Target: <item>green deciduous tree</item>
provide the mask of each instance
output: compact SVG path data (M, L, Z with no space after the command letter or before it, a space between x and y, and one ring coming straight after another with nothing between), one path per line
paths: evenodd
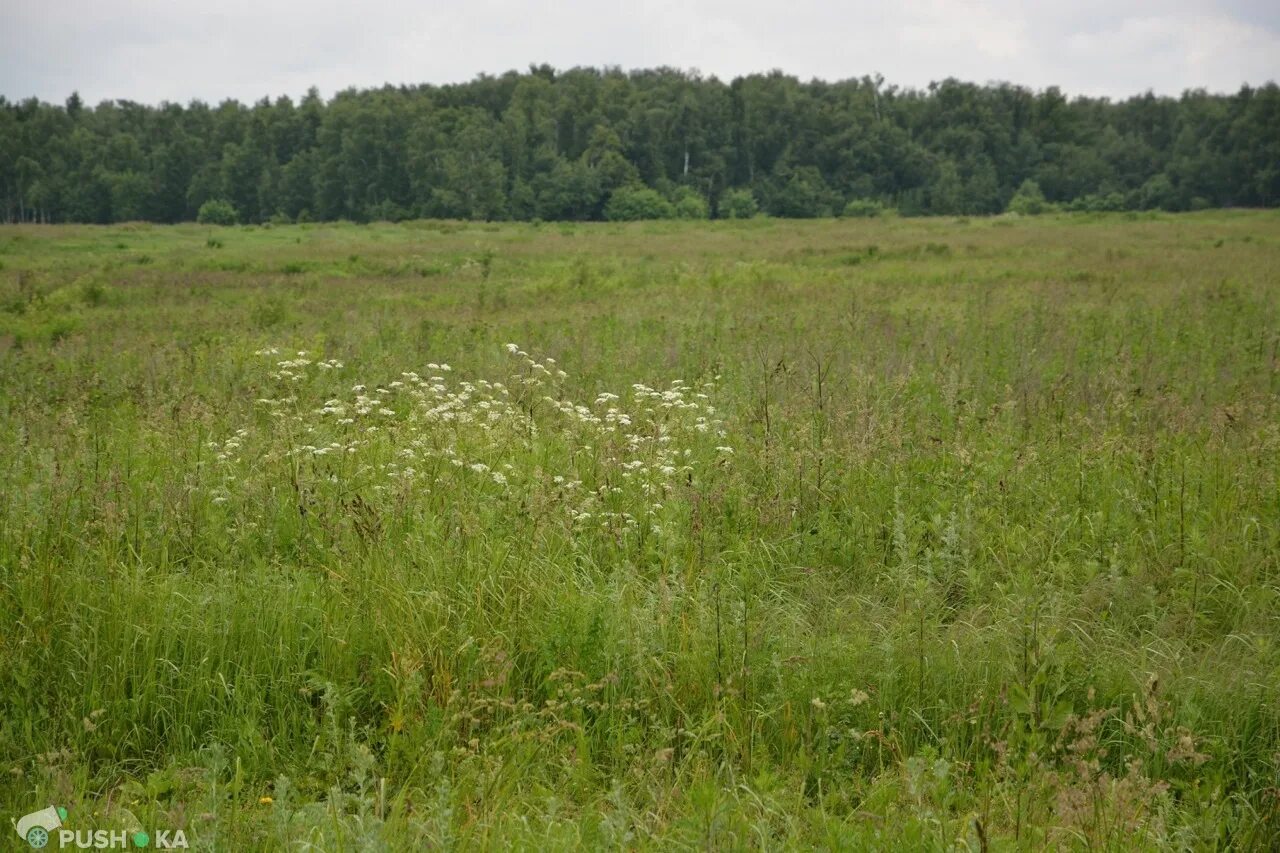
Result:
M1077 209L1140 207L1180 210L1210 205L1280 205L1280 89L1273 82L1224 96L1193 89L1176 98L1147 94L1119 101L1069 97L1053 87L1039 92L1008 84L981 86L948 78L923 89L902 89L877 78L805 82L777 71L723 81L669 68L635 71L538 67L453 85L346 90L326 101L313 89L301 100L144 105L115 100L88 107L74 94L62 104L0 100L0 217L12 220L107 222L131 217L171 222L194 218L206 200L226 199L248 223L276 216L361 220L405 217L600 219L617 191L641 184L671 201L682 216L703 216L704 205L722 217L750 216L752 199L773 216L806 217L840 214L850 199L880 199L907 214L988 214L1003 210L1028 179L1039 185L1046 203Z
M230 202L220 199L213 199L205 202L200 206L197 216L197 222L202 224L221 225L234 225L237 221L237 212L235 208Z
M721 197L719 211L721 218L740 219L748 219L757 215L760 210L754 195L750 189L742 188L728 191Z
M707 219L709 215L709 204L704 196L689 186L681 186L673 193L672 202L677 218L690 220Z
M1007 212L1025 215L1037 215L1047 212L1050 208L1038 183L1028 178L1020 186L1010 200L1007 206Z

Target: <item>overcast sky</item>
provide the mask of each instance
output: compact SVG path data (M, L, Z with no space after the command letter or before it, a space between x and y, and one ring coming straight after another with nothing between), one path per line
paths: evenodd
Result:
M882 2L820 2L816 0L548 0L526 3L501 0L0 0L0 93L13 100L32 95L59 103L75 89L91 104L111 97L145 102L237 99L248 101L283 94L298 96L313 84L326 96L349 86L465 81L482 72L495 74L533 64L693 68L722 78L778 68L802 78L843 79L880 71L889 83L920 87L949 76L979 82L1002 80L1040 88L1056 84L1069 93L1121 97L1149 90L1176 95L1188 87L1227 91L1280 79L1280 2L1276 0L1067 0L1023 4L1004 0L894 0Z

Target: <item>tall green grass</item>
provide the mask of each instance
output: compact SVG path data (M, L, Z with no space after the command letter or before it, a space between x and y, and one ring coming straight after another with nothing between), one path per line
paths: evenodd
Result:
M493 847L1263 849L1276 843L1280 781L1280 218L1268 212L1178 216L563 226L408 223L394 226L2 228L0 251L0 810L15 817L53 802L70 808L70 828L181 828L214 849Z

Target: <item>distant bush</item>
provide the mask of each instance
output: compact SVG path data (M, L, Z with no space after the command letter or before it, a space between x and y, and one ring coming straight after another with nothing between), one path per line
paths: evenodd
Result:
M1127 203L1124 194L1117 192L1112 192L1105 194L1089 194L1075 198L1066 205L1067 210L1077 212L1117 212L1127 209Z
M872 218L882 216L885 212L885 208L878 200L872 199L856 198L851 200L844 206L842 215L847 218Z
M813 166L803 166L798 168L782 167L770 183L766 201L766 208L771 215L789 218L823 218L832 216L839 207L841 198L828 186L819 169Z
M220 199L212 199L205 202L200 206L197 216L197 222L202 224L221 225L235 225L238 218L236 210L230 202Z
M709 215L709 206L705 197L691 187L683 186L676 191L672 200L675 211L676 217L680 219L691 220L707 219Z
M1137 192L1136 207L1145 210L1161 209L1166 210L1179 210L1184 207L1180 202L1179 193L1168 176L1162 172L1148 179Z
M1023 215L1037 215L1048 212L1052 209L1046 200L1038 183L1031 179L1026 179L1010 200L1007 207L1007 212Z
M743 188L728 191L720 200L719 211L721 218L740 219L750 219L758 214L758 204L751 190Z
M676 208L655 190L637 185L623 186L614 191L607 202L604 212L607 220L614 221L631 221L665 219L671 219L677 216Z
M410 212L394 202L389 200L385 200L369 206L366 211L366 219L371 222L388 222L397 223L410 218Z

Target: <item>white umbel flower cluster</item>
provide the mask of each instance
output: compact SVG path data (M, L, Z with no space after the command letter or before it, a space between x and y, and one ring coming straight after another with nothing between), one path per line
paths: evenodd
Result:
M265 348L256 354L274 360L266 374L279 393L256 400L266 417L256 437L245 430L214 448L228 478L216 497L223 503L231 498L235 470L289 460L291 478L339 485L348 490L411 499L413 494L441 495L458 502L504 499L559 508L567 525L577 532L661 532L672 494L695 486L727 463L733 451L724 443L725 429L710 401L714 382L694 388L679 378L660 388L637 383L622 393L598 391L585 403L574 401L564 388L569 375L551 358L536 358L513 342L505 346L517 369L505 382L482 379L453 379L451 365L437 361L378 383L351 381L339 360L313 360L305 350L279 360L279 348ZM243 448L255 444L256 460Z

